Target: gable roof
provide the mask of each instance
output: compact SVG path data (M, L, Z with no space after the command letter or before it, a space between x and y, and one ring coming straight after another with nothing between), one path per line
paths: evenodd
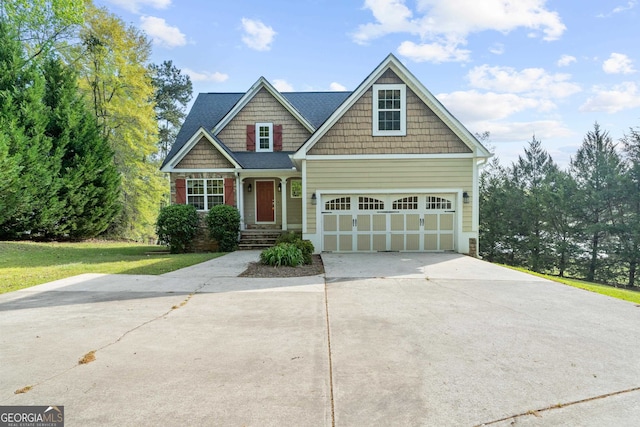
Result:
M212 130L220 125L221 121L230 115L232 109L240 104L240 101L247 95L244 93L199 93L182 126L171 149L162 164L161 169L168 165L200 128L204 129L213 137ZM284 92L279 94L285 100L289 107L303 117L312 126L311 133L316 129L341 105L352 92ZM216 139L226 150L226 146L216 138Z
M348 97L317 130L296 152L293 156L293 161L303 159L307 153L332 126L341 118L384 73L389 68L413 90L413 91L477 156L486 158L491 157L491 153L483 146L481 142L462 125L435 97L393 54L389 54L359 86Z

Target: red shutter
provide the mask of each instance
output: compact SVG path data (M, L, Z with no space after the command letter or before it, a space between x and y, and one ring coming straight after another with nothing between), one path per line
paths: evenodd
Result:
M224 178L224 204L231 206L235 206L235 195L234 186L235 178Z
M283 143L282 139L283 135L282 136L283 126L281 125L274 125L273 128L274 132L274 136L273 141L274 145L273 150L276 151L282 151L282 147Z
M255 139L255 125L247 125L246 132L246 147L247 151L255 151L256 146Z
M186 180L184 179L176 179L175 181L176 195L176 199L175 203L178 204L186 204Z

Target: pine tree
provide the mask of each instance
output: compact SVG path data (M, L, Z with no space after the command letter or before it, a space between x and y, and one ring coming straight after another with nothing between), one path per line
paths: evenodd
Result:
M622 189L624 194L623 201L624 211L618 216L617 221L619 225L618 232L621 242L621 258L628 266L627 286L635 286L637 279L638 262L640 264L640 131L631 129L629 134L623 138L625 159L627 164L626 171L623 178Z
M608 278L599 271L604 266L603 262L606 246L613 230L612 225L614 211L616 210L620 195L620 177L623 171L621 159L611 138L608 133L601 131L600 126L596 123L593 131L588 132L570 165L570 170L577 184L577 189L575 201L577 225L583 237L583 245L587 248L588 260L584 266L587 281Z

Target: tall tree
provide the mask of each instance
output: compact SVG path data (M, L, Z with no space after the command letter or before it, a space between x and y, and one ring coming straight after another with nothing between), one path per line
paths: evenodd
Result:
M103 136L109 143L115 154L114 158L115 164L122 178L122 211L108 232L119 237L140 240L154 235L154 226L165 186L155 160L157 132L154 109L154 89L147 67L150 50L150 44L145 35L134 27L125 25L121 20L104 9L88 6L84 26L80 33L82 45L75 62L80 66L81 87L86 91Z
M524 203L519 210L521 214L520 247L527 260L527 266L534 271L539 272L547 268L551 260L551 243L547 227L548 223L547 216L548 209L544 201L545 193L552 190L545 184L548 180L551 174L558 170L550 155L543 149L540 141L534 136L524 151L524 156L519 156L517 162L512 166L514 183L521 193L521 197Z
M627 163L627 168L623 179L622 190L624 194L623 203L624 209L617 218L618 226L618 233L620 237L621 245L621 256L628 266L628 271L627 286L636 286L638 265L640 261L640 132L635 129L631 129L629 134L625 136L623 140L625 159Z
M15 37L29 47L29 57L26 62L52 49L56 42L64 38L69 38L73 36L78 26L82 23L86 0L0 0L0 18L10 22L16 32Z
M14 32L4 21L0 20L0 144L4 153L4 161L10 168L8 175L13 184L5 200L5 193L0 198L0 236L13 237L22 232L37 232L54 224L60 214L61 202L56 198L60 183L57 179L60 171L62 152L53 146L51 139L46 136L47 111L42 102L44 91L44 81L35 64L27 61L23 49Z
M42 67L47 85L43 102L49 109L49 119L46 129L47 136L52 139L53 146L62 151L59 192L57 197L64 205L60 216L55 225L45 231L48 236L58 238L84 238L93 237L103 232L110 224L120 209L119 201L120 185L119 175L113 162L113 152L106 141L101 135L95 118L82 97L77 85L76 73L57 59L48 59Z
M168 153L186 114L186 107L192 97L192 84L188 75L181 74L181 70L174 66L172 61L164 61L161 65L153 64L150 67L153 85L155 89L155 107L156 119L158 122L158 149L160 158L164 159Z
M602 131L596 122L593 131L588 132L570 165L570 170L577 184L577 190L575 202L576 210L576 218L585 239L584 243L588 249L588 260L585 267L587 281L593 281L600 276L598 270L602 266L603 250L612 231L612 211L616 209L620 192L620 183L619 178L623 171L623 166L612 139L606 131Z

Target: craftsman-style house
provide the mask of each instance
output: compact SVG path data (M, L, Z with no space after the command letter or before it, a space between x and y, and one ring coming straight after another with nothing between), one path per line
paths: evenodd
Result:
M453 251L476 255L478 234L478 169L490 156L489 152L408 70L396 57L390 55L352 92L280 92L262 77L245 93L203 93L198 96L161 170L170 174L172 203L188 203L205 213L212 206L222 203L235 206L241 213L241 229L297 230L313 243L317 251L351 252L396 251Z

